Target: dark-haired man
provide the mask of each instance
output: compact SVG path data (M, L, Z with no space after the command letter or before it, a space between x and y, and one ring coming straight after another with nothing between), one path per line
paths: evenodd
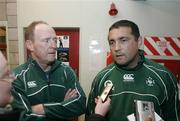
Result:
M114 63L108 66L98 73L93 82L89 96L87 108L86 118L95 112L94 110L96 105L94 99L101 94L103 90L108 83L112 83L114 86L112 90L109 95L111 99L111 104L110 108L105 117L108 121L123 121L127 120L127 116L131 114L135 111L134 101L136 100L149 101L154 103L154 108L156 113L161 116L164 121L179 121L178 112L178 108L180 108L178 101L178 93L177 82L175 76L168 70L163 66L154 62L153 62L146 58L144 56L143 50L139 49L142 43L142 38L141 38L138 26L133 22L128 20L121 20L114 23L109 29L108 40L110 48L114 61Z

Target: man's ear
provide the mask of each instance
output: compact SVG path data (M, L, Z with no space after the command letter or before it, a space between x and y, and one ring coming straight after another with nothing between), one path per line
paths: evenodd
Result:
M142 40L143 42L142 37L141 35L138 39L138 47L139 49L142 45Z
M34 49L33 43L32 40L26 40L25 45L26 43L26 46L29 51L33 51Z

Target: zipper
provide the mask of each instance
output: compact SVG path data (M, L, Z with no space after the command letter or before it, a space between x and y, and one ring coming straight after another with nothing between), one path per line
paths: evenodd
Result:
M46 75L48 88L48 97L52 96L51 95L51 89L50 84L51 82L49 77L49 73L47 71ZM48 100L50 99L49 97Z

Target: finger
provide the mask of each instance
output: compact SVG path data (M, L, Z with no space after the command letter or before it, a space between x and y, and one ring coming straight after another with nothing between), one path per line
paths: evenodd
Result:
M96 104L100 104L104 102L103 101L101 97L100 96L97 100Z
M106 102L109 103L111 102L111 99L108 97Z
M71 97L72 98L73 98L77 96L77 92L75 92L69 96Z
M69 89L66 93L66 96L71 97L73 95L75 94L73 93L77 93L75 89L71 90L73 89Z
M98 100L99 99L95 98L95 102L97 105Z
M145 121L152 121L152 117L153 116L149 115L145 118Z
M71 89L68 89L68 90L65 95L65 98L68 97L69 93L70 93Z
M95 99L95 103L97 104L99 99L101 99L100 96L97 96Z
M77 92L74 88L70 93L69 91L69 96L72 97L77 94Z
M71 90L73 89L69 89L66 94L64 98L64 100L66 100L77 96L77 91L75 89Z
M71 91L71 89L68 89L66 93L66 96L67 94L68 96Z

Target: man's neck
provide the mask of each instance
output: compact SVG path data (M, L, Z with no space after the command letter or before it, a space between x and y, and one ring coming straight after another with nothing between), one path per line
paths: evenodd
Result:
M45 73L46 72L50 70L51 68L51 66L47 64L39 64L39 65L42 69Z
M42 70L45 72L49 71L51 69L51 65L50 64L46 64L42 63L37 60L36 61Z
M51 68L51 64L46 63L42 62L40 62L38 58L32 54L32 57L37 63L44 72L46 72L50 70Z
M132 69L137 67L138 66L138 62L139 62L141 57L139 56L141 55L137 54L133 61L134 62L130 62L125 65L119 65L119 64L115 62L118 67L120 68L127 69Z

